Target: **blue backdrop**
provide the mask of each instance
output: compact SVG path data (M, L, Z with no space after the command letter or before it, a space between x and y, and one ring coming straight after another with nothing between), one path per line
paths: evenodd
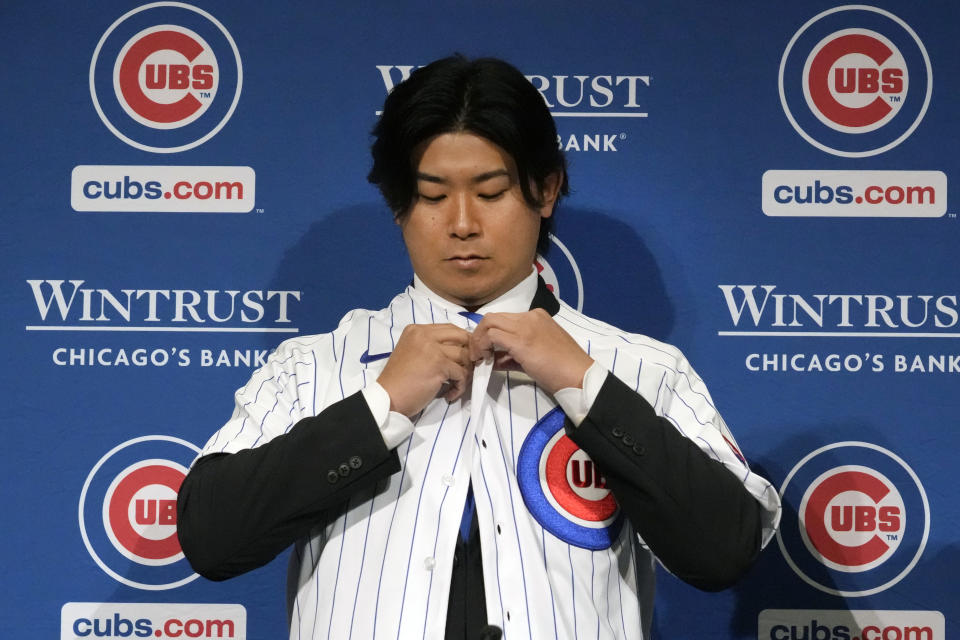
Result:
M953 478L960 385L957 188L958 7L949 0L842 6L826 2L578 2L340 3L217 1L142 4L106 0L98 3L6 2L0 11L3 100L1 340L8 364L0 374L10 404L2 414L4 604L0 627L10 637L139 637L282 637L285 625L284 560L223 584L196 579L178 552L170 507L183 472L204 442L230 415L233 392L282 338L331 329L347 309L382 307L411 277L397 227L367 181L369 133L388 89L413 67L455 51L508 58L529 76L555 112L573 192L556 213L555 242L541 264L563 299L600 319L680 346L700 373L747 456L784 494L782 532L741 585L720 594L702 594L664 574L659 583L655 637L937 639L957 630L958 501Z

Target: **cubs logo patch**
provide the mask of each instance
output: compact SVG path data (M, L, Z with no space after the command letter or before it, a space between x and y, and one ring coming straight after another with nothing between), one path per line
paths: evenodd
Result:
M620 508L606 485L605 479L597 464L565 434L563 427L566 416L560 408L555 408L538 421L522 445L517 463L517 472L521 494L528 510L547 531L566 542L582 548L597 550L609 548L619 534L623 520Z

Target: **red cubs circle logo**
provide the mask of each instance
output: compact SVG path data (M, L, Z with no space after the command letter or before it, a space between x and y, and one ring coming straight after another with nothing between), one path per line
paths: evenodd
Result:
M145 126L161 129L177 128L191 123L201 116L213 102L218 84L219 71L216 57L210 46L196 33L184 27L172 25L161 25L144 30L132 37L121 50L114 67L114 86L117 98L126 113Z
M895 117L907 97L908 83L908 69L904 57L891 40L876 32L864 29L847 29L829 35L818 43L808 55L803 73L803 90L808 105L814 115L827 126L839 131L853 133L877 130Z
M822 446L802 457L788 473L780 490L782 517L776 536L785 561L804 582L823 592L843 597L861 597L881 592L898 583L918 564L930 534L930 509L924 488L917 474L905 460L889 450L871 443L856 441L843 441Z
M605 480L599 467L561 430L548 443L541 457L541 487L551 503L560 510L579 520L586 526L607 522L616 514L618 507L616 502L606 485Z
M134 464L121 472L109 486L103 505L104 524L107 534L117 551L133 561L148 565L163 565L175 562L183 556L176 533L176 505L177 493L188 471L180 465L166 460L149 460Z
M94 49L90 65L90 94L94 108L107 129L124 142L138 149L155 153L176 153L197 147L215 136L229 121L236 108L242 91L243 79L242 63L237 45L227 28L207 11L181 2L153 2L129 10L108 27Z
M855 466L843 466L829 470L816 479L806 491L800 506L801 532L809 550L828 566L841 571L856 572L869 570L884 562L896 551L906 526L906 510L902 496L892 482L876 470Z
M565 433L563 427L566 417L560 408L555 408L538 421L523 443L517 461L518 482L525 505L537 521L551 534L576 546L596 550L608 548L619 534L622 523L621 511L606 482L601 470Z
M784 113L795 131L810 144L825 152L842 157L870 157L894 148L914 132L923 119L931 100L933 79L931 61L922 41L909 24L888 11L864 5L847 5L828 9L812 17L795 32L784 49L778 73L778 88Z
M179 438L161 435L136 437L119 444L103 455L93 466L84 483L79 500L79 530L85 546L93 561L108 575L122 584L138 589L157 590L177 588L197 578L182 551L177 534L177 497L190 465L200 451L196 446Z

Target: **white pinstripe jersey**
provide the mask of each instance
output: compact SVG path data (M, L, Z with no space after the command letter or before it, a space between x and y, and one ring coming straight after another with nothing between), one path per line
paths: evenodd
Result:
M497 371L492 374L481 420L471 420L469 396L450 404L440 398L431 402L415 420L415 433L397 447L402 470L331 513L293 548L288 586L291 639L443 638L453 557L468 487L473 482L481 544L488 621L503 628L506 640L560 638L640 639L649 635L653 603L654 559L624 518L620 518L613 543L601 549L584 548L558 537L529 511L518 481L518 455L535 426L557 403L524 374ZM213 436L201 453L232 452L261 445L376 379L386 360L361 365L360 355L390 353L404 326L411 323L448 322L472 329L473 322L439 307L411 286L380 311L352 310L332 333L286 340L236 395L236 408L229 422ZM588 317L563 304L554 318L594 359L647 399L657 412L740 478L765 509L763 544L772 536L780 516L777 492L765 480L751 473L734 449L733 438L714 407L705 386L676 348L640 335L626 333Z

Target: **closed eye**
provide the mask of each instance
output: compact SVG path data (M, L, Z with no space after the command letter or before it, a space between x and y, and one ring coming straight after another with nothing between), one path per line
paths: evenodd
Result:
M497 200L509 189L505 189L498 192L491 194L478 194L478 197L484 200L491 201Z
M446 198L446 194L442 194L437 196L428 196L419 192L418 197L428 202L435 203L439 202Z

